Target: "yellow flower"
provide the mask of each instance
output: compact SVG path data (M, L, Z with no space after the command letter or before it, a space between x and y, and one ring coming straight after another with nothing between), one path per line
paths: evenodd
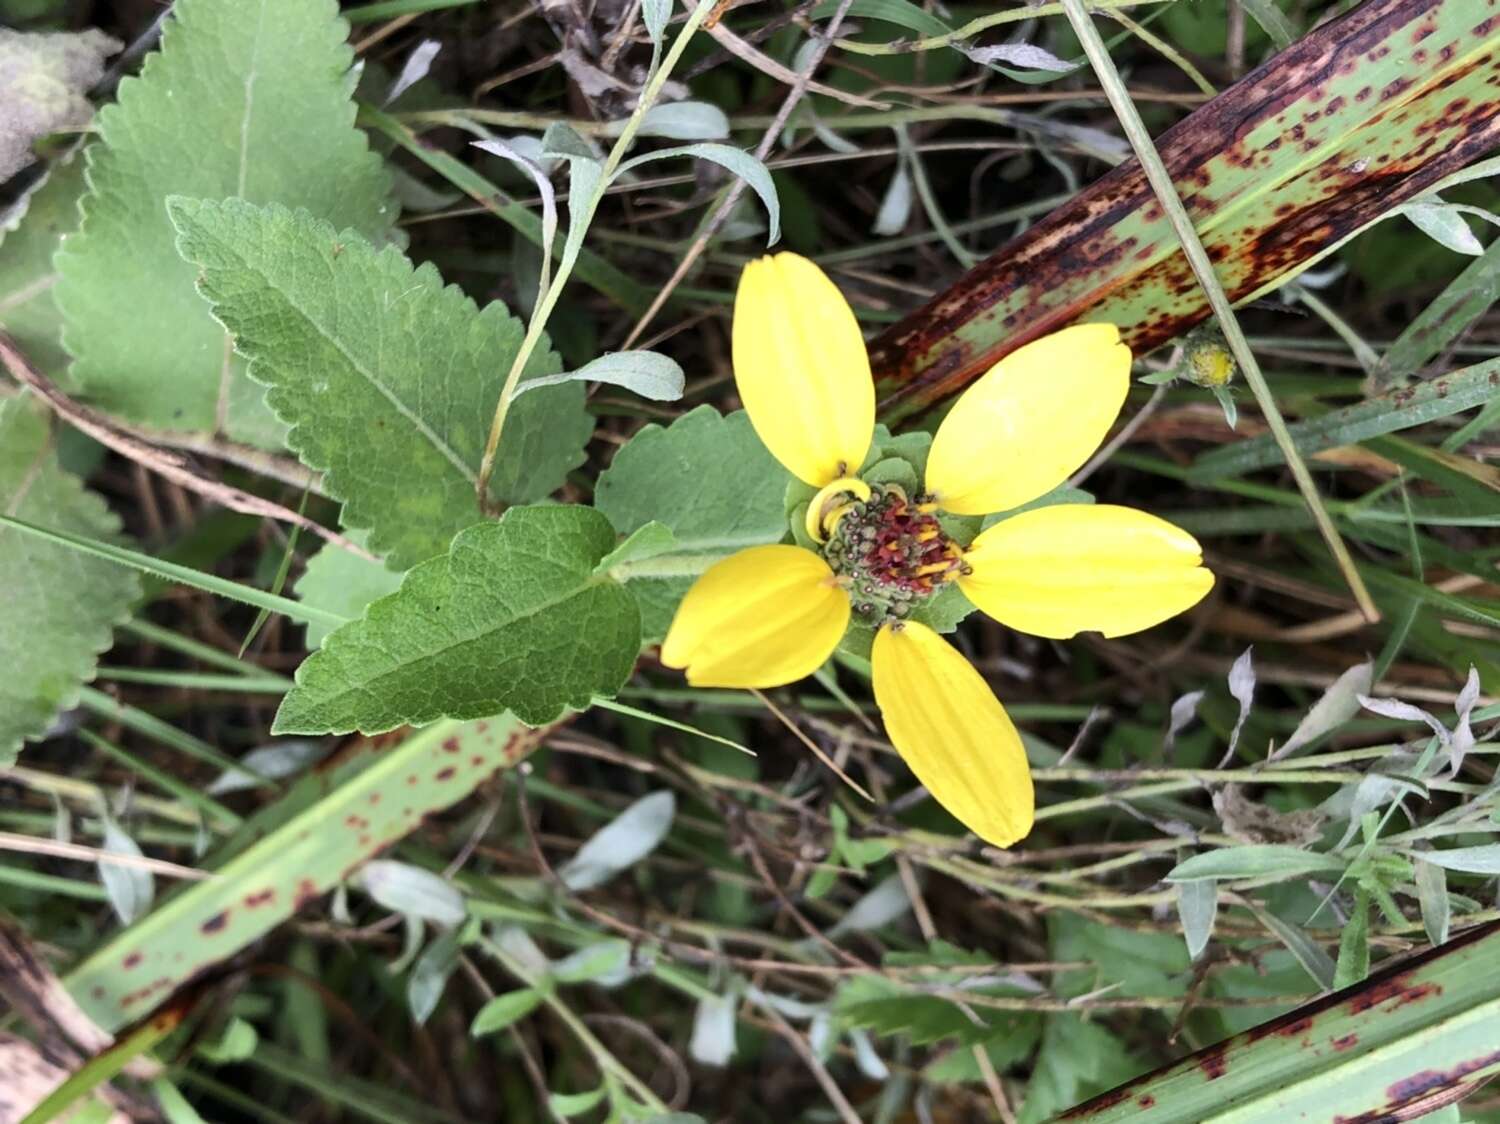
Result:
M812 673L832 655L855 615L877 630L872 648L873 690L892 743L930 794L982 839L1007 847L1030 832L1035 797L1020 735L980 674L932 628L906 617L951 580L978 608L1004 625L1040 636L1066 639L1087 628L1114 637L1150 627L1193 606L1214 584L1195 539L1170 523L1130 507L1058 504L1023 512L981 532L966 550L946 534L935 513L978 515L1018 508L1061 485L1100 445L1126 399L1131 356L1111 324L1073 326L1028 344L1009 355L964 391L938 429L927 459L923 495L909 497L894 484L868 484L857 476L872 443L876 399L865 345L852 310L819 266L784 252L747 265L736 297L732 345L737 388L754 429L776 459L818 493L809 506L806 526L820 552L792 545L750 547L710 567L684 597L662 647L662 660L699 686L762 688L786 684Z

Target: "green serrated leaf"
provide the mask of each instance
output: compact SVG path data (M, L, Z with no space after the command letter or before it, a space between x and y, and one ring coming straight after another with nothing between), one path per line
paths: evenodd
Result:
M93 678L97 655L110 646L113 625L123 621L139 591L139 580L130 570L5 527L0 535L0 663L6 673L0 677L0 768L13 763L23 740L43 734L59 711L76 703L82 685ZM102 501L58 465L46 409L25 394L0 402L0 509L25 520L84 535L112 538L119 533L119 522Z
M395 220L387 173L354 124L352 54L335 0L179 0L163 29L160 50L147 58L139 76L122 81L117 102L98 113L100 142L90 146L83 223L59 256L57 299L66 317L65 343L75 358L74 377L95 405L135 421L171 430L222 431L239 440L279 446L283 431L193 288L196 267L178 257L164 204L169 195L282 202L379 240Z
M1046 1020L1042 1041L1026 1091L1026 1100L1018 1116L1019 1124L1040 1124L1089 1096L1128 1080L1145 1068L1132 1058L1125 1044L1105 1027L1096 1022L1085 1021L1078 1014L1051 1014Z
M304 571L294 587L297 600L352 620L360 617L371 602L394 592L400 587L402 577L381 564L360 556L329 542L307 561ZM306 641L309 649L319 648L334 628L320 621L309 621L306 626ZM363 536L356 532L349 537L362 545Z
M537 506L510 509L500 521L473 526L455 538L449 553L412 569L398 592L371 604L364 617L336 631L297 671L297 685L283 700L272 732L381 732L404 724L421 725L442 717L473 718L509 710L533 727L552 721L567 708L583 709L595 695L614 695L629 674L639 648L639 614L634 600L622 585L593 573L600 560L614 547L615 536L604 516L578 506Z
M724 556L746 547L781 541L788 530L782 502L790 476L763 447L743 411L724 416L711 406L701 406L666 427L647 425L620 451L598 481L594 503L621 534L630 534L653 520L672 531L683 554ZM643 641L651 644L663 638L677 605L694 579L690 576L638 578L628 584L641 606Z
M84 158L77 157L53 166L46 178L0 220L0 324L14 337L27 357L54 381L64 382L69 359L61 344L62 320L53 295L57 276L52 262L63 237L78 227L77 205L84 186Z
M834 1000L834 1015L842 1026L863 1028L881 1036L899 1036L917 1045L952 1039L964 1045L982 1042L1015 1027L1018 1022L1031 1016L1023 1012L962 1004L963 992L955 991L953 1000L904 986L897 982L872 975L850 979L840 986ZM1021 994L1016 988L982 988L977 994L1016 996Z
M267 401L292 428L287 441L307 465L325 472L326 492L344 503L344 523L369 532L369 548L400 571L446 550L453 535L480 518L474 488L489 419L522 338L522 325L498 302L481 309L428 265L416 268L393 246L377 250L351 232L341 232L305 213L229 200L217 203L174 198L168 206L185 256L202 267L200 289L250 362L250 376L269 387ZM593 423L583 408L584 388L571 384L537 390L517 400L508 419L492 482L492 496L506 503L528 503L549 495L582 460ZM558 370L558 358L544 345L526 369L533 375Z

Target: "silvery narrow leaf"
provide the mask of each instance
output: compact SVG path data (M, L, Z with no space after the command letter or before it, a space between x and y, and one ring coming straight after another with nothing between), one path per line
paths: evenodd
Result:
M1164 754L1170 758L1174 750L1176 737L1196 718L1198 705L1207 693L1203 689L1184 694L1174 701L1170 709L1169 724L1164 741Z
M789 1019L803 1020L814 1019L827 1012L826 1004L813 1004L788 997L765 992L756 987L752 986L746 989L746 995L752 1002L772 1008Z
M681 398L685 387L685 374L675 360L656 352L643 350L606 353L576 371L536 377L519 384L517 395L529 390L570 381L597 381L619 386L645 398L656 401L675 401Z
M891 1075L889 1069L875 1050L867 1032L859 1027L849 1030L848 1037L854 1048L856 1064L862 1073L871 1080L884 1081Z
M881 928L907 913L912 905L899 874L892 874L858 900L838 923L827 934L832 938L851 932L867 931Z
M1212 393L1219 405L1224 416L1226 425L1232 430L1237 429L1237 404L1234 397L1232 387L1210 387Z
M821 1012L812 1019L808 1029L808 1043L814 1054L821 1060L827 1059L834 1045L831 1016L826 1012Z
M607 988L621 985L640 974L641 970L649 968L649 959L643 959L641 965L633 965L631 944L623 939L608 939L579 949L552 965L552 974L561 982L592 982Z
M628 869L654 850L668 832L675 815L675 795L669 790L661 790L635 801L614 820L590 838L559 872L564 885L573 890L586 890L602 884L621 871Z
M420 1025L424 1023L436 1008L449 978L457 963L460 944L460 930L456 928L441 933L428 945L414 965L408 979L406 996L409 1010L414 1021Z
M680 101L656 104L646 113L639 130L639 135L686 141L713 141L728 138L731 124L722 109L710 103L698 101Z
M211 796L259 787L262 783L253 773L272 781L295 775L321 760L332 744L310 739L285 739L254 749L239 759L244 768L228 770L210 784L207 791Z
M413 963L421 951L426 930L422 919L410 913L403 914L404 945L401 953L388 966L388 970L394 977L403 974Z
M539 163L525 155L506 142L495 138L471 142L476 147L507 160L526 174L532 181L538 192L542 210L542 234L541 245L550 248L554 243L558 226L558 213L555 193L547 171ZM546 291L550 283L551 254L538 254L539 264L538 291Z
M149 910L154 896L154 878L150 871L141 867L113 862L102 858L98 864L101 880L111 905L122 924L129 925ZM132 838L123 830L106 808L101 807L100 814L103 827L102 851L111 854L143 858L142 851Z
M1484 247L1467 223L1460 212L1441 202L1418 201L1404 204L1399 209L1421 230L1435 241L1447 248L1461 254L1476 256L1484 253Z
M1500 843L1420 852L1419 857L1429 863L1457 872L1490 875L1500 874Z
M699 1000L696 1008L689 1048L689 1055L698 1063L719 1067L726 1065L734 1055L736 1043L735 999L731 996L706 996Z
M507 956L518 963L529 978L537 978L550 973L552 966L551 962L525 930L517 926L511 925L498 930L494 936L495 942Z
M752 154L725 144L701 143L659 150L631 158L621 165L617 174L622 174L648 161L684 156L708 160L719 165L745 181L758 195L768 214L769 226L768 246L780 240L780 212L778 195L769 171L763 163Z
M1177 906L1191 960L1196 960L1205 949L1211 936L1218 909L1217 881L1213 879L1177 883Z
M468 915L463 896L454 886L437 874L410 864L388 860L374 860L365 864L357 876L358 883L377 903L388 909L448 926L460 925Z
M643 0L641 10L642 18L652 43L658 47L662 44L665 31L671 16L673 5L672 0Z
M1471 665L1465 685L1455 701L1456 720L1452 733L1450 749L1452 761L1450 775L1456 776L1462 766L1464 758L1476 743L1471 724L1471 714L1478 700L1481 685L1477 669Z
M1228 748L1224 759L1226 762L1234 756L1240 735L1251 709L1256 681L1252 660L1253 646L1246 649L1234 663L1228 677L1229 691L1239 704L1239 714L1232 730Z
M1381 760L1376 769L1351 785L1345 785L1326 800L1323 806L1330 814L1347 815L1348 825L1335 850L1346 847L1353 838L1365 816L1382 808L1398 795L1409 793L1425 799L1428 794L1420 782L1395 775L1410 770L1416 763L1415 758L1407 754L1393 754Z
M435 39L426 39L419 43L409 54L398 77L393 83L383 104L387 106L408 89L427 75L433 61L441 49L441 43Z
M1361 695L1358 700L1364 708L1382 716L1403 721L1423 722L1427 725L1445 749L1451 748L1451 737L1447 728L1434 716L1421 708L1394 698L1374 698Z
M960 48L971 61L984 65L999 64L1026 69L1054 71L1065 73L1075 69L1079 64L1063 60L1043 48L1028 43L1013 43L975 48Z
M914 195L912 178L904 164L897 167L883 197L871 230L875 235L892 236L902 233L908 223L913 207Z
M1446 942L1450 932L1451 905L1447 890L1446 873L1443 868L1413 855L1413 866L1424 928L1431 943L1436 946Z
M1271 756L1276 759L1290 755L1323 735L1332 731L1357 714L1360 704L1360 697L1368 693L1372 685L1373 662L1367 661L1344 671L1316 702L1283 745Z

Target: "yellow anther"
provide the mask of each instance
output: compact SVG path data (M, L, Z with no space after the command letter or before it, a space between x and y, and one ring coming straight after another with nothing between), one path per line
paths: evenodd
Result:
M923 514L933 514L939 510L939 503L935 500L931 500L917 505L916 512Z
M845 476L832 481L818 492L808 506L805 522L807 533L812 540L821 544L827 540L823 531L825 518L833 513L835 502L844 496L851 495L861 502L869 500L871 493L871 487L857 477ZM838 504L840 508L848 504Z
M945 572L952 568L952 563L948 561L944 561L929 564L918 567L914 572L916 576L921 577Z
M933 528L919 533L916 538L919 543L924 543L932 541L938 538L941 533L939 529Z

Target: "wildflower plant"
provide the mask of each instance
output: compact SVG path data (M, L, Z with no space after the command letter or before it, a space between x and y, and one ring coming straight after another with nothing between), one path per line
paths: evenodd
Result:
M1003 847L1025 838L1033 821L1034 795L1021 736L979 673L939 632L951 630L972 605L1009 628L1061 640L1089 629L1112 637L1140 631L1192 607L1214 584L1194 538L1161 518L1124 506L1048 502L1103 441L1128 392L1131 357L1112 324L1081 324L1031 342L988 371L961 396L931 438L900 442L876 431L874 383L855 315L829 278L811 261L788 252L751 262L742 275L734 309L733 354L736 384L755 433L795 480L788 492L794 541L747 548L710 567L685 595L662 646L662 660L699 686L758 688L783 685L814 673L850 637L869 640L873 689L893 745L932 795L979 837Z

